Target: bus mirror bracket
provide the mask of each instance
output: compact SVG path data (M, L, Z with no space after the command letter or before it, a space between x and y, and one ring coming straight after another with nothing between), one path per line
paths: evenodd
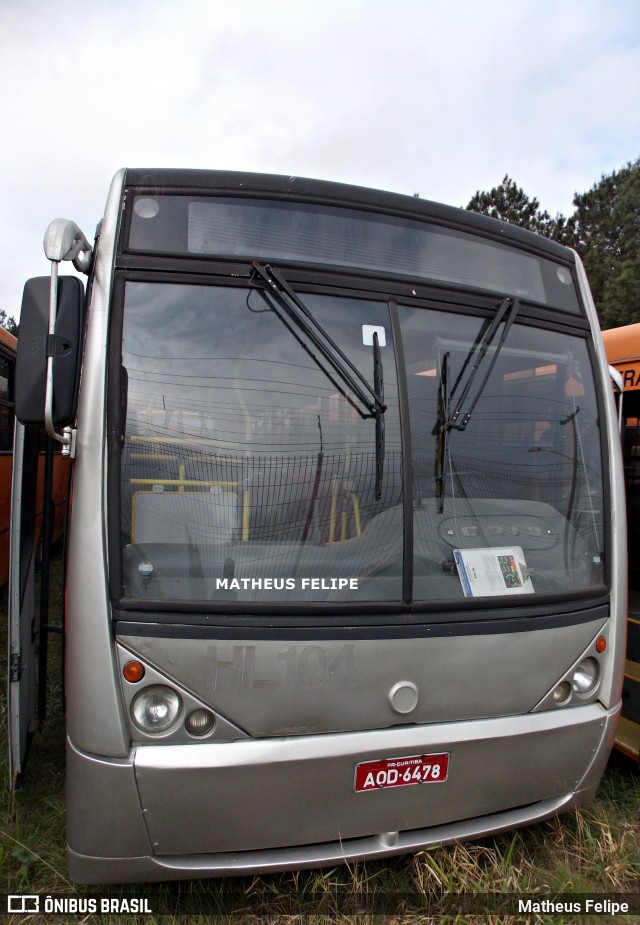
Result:
M76 444L76 437L77 433L76 429L68 426L63 429L62 437L63 439L61 450L61 456L64 457L73 459L75 458Z

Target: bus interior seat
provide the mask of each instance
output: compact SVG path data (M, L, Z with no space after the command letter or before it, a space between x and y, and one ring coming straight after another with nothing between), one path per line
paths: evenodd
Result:
M134 493L132 503L132 543L149 543L210 544L219 545L231 543L240 527L240 508L238 496L235 492L224 491L218 487L212 487L207 491L165 491L162 486L153 486L152 490L141 490Z

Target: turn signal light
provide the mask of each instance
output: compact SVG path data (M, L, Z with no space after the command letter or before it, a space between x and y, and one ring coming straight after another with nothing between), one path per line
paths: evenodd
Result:
M143 679L145 674L145 668L138 660L131 660L125 664L123 671L123 675L126 680L131 683L136 683Z

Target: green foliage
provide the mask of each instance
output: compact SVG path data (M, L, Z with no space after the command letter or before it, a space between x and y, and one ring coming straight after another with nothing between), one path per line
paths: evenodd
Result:
M493 188L488 192L477 191L468 204L466 209L518 225L532 231L554 237L556 233L556 222L565 222L561 215L552 220L547 210L541 211L538 199L529 197L522 188L517 186L516 182L506 174L499 186Z
M19 325L13 316L8 316L4 309L0 309L0 326L5 328L7 331L15 336L18 336Z
M539 200L529 197L507 174L500 185L487 192L478 191L469 202L467 209L507 221L551 238L576 249L584 263L602 326L607 328L640 321L640 158L621 169L601 178L590 190L574 197L575 212L568 217L559 214L552 219L548 212L541 210Z
M588 191L574 197L575 212L569 221L568 243L575 247L583 259L603 327L607 328L640 321L640 159L604 177Z

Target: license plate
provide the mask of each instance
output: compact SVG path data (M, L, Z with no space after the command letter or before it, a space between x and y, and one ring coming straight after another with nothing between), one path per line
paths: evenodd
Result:
M354 788L356 792L363 792L417 784L438 783L446 781L448 775L449 759L449 753L434 754L364 762L356 765Z

